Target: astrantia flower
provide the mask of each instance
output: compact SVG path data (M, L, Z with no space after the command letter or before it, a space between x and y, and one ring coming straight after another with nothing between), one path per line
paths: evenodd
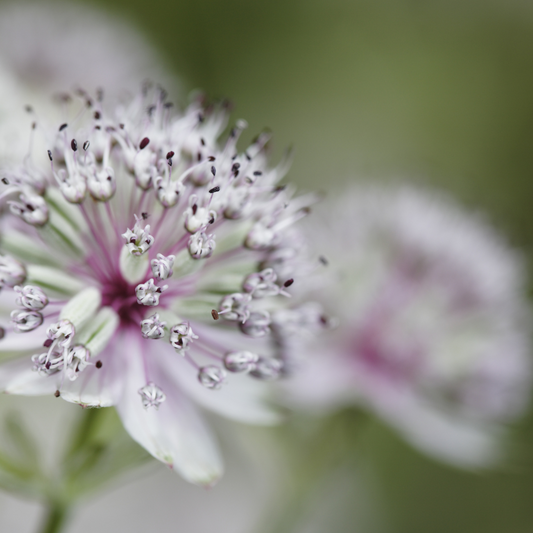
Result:
M502 425L523 412L529 396L530 376L528 314L526 310L523 272L517 255L481 220L464 212L449 200L408 188L397 190L355 188L322 207L323 220L308 227L309 234L323 253L336 280L323 291L322 299L341 322L333 338L328 338L325 345L314 341L307 351L315 351L315 359L295 376L291 391L299 403L308 407L322 408L360 403L367 406L397 429L414 444L434 455L461 465L482 465L496 458Z
M105 110L100 99L81 92L82 109L69 109L73 118L57 124L49 138L49 154L23 160L19 166L4 170L4 182L0 274L3 323L0 357L6 361L0 368L0 389L11 394L51 394L90 408L115 405L128 432L150 452L193 482L210 485L221 475L221 462L214 440L198 413L195 403L237 420L254 423L274 423L278 417L264 401L267 384L285 371L284 337L297 334L299 317L307 313L302 307L291 306L290 287L307 268L293 224L307 214L311 196L292 199L293 189L279 185L287 166L269 167L265 153L266 135L261 135L241 154L235 146L246 123L239 121L221 146L217 140L228 122L224 106L193 104L182 113L175 113L162 92L145 90L125 105L113 111ZM284 312L292 316L285 325Z

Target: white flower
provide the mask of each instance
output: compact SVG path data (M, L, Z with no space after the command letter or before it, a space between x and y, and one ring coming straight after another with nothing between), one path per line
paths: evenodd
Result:
M287 166L269 167L266 159L264 134L240 155L235 145L244 125L240 122L221 146L217 139L226 126L227 114L222 105L194 103L182 113L175 113L162 91L145 87L141 93L117 108L108 109L96 98L75 125L57 124L49 141L48 157L26 160L35 173L18 166L4 169L5 201L29 205L25 199L31 194L47 217L35 219L17 209L3 210L0 267L0 309L13 312L2 315L5 336L0 342L0 359L12 358L0 366L0 390L13 394L52 394L90 408L115 405L129 434L157 458L194 483L210 485L221 475L222 464L214 438L198 412L197 404L242 422L272 424L280 417L264 400L270 387L263 382L283 375L287 358L281 313L289 310L288 288L307 268L293 224L306 213L313 196L293 198L293 189L278 187ZM273 234L272 243L250 250L245 244L259 223ZM236 213L236 198L247 198L246 207ZM290 336L298 333L298 320L291 320ZM108 175L113 187L104 187Z
M392 190L372 188L356 188L343 192L341 197L322 206L322 221L307 228L334 279L332 283L322 287L322 301L341 322L334 336L321 343L314 341L307 348L315 353L314 361L295 375L296 401L309 407L326 408L354 403L366 405L396 428L415 445L436 456L460 465L479 466L496 459L500 453L499 438L504 423L523 413L528 400L531 374L528 314L526 309L524 275L521 263L516 255L486 223L474 215L465 213L448 199L407 188Z

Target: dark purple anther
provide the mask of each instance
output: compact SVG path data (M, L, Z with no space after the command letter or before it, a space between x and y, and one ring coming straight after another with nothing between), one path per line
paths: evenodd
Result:
M141 150L143 149L149 144L150 140L148 137L144 137L140 143L139 147Z

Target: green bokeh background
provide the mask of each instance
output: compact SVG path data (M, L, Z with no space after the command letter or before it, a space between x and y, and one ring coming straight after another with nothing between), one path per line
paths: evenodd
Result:
M136 23L166 56L187 89L202 87L209 95L230 97L236 104L235 116L248 119L250 136L267 125L274 131L277 154L290 144L297 148L291 178L305 188L341 188L353 180L405 180L426 184L452 192L469 208L481 209L528 257L533 249L533 2L523 0L272 0L268 2L200 0L102 0L98 2ZM494 473L464 473L436 463L412 450L382 426L373 426L365 435L364 452L341 472L341 480L328 489L345 493L324 521L322 531L408 533L527 533L533 531L533 443L527 421L517 435L517 454L511 466ZM365 494L365 478L376 504L362 507L358 494ZM349 482L351 475L358 475L358 488Z
M356 180L406 180L444 189L456 195L468 208L480 209L529 257L533 249L533 2L525 0L273 0L264 3L240 0L94 0L98 4L137 24L165 55L171 68L180 75L185 91L200 87L213 96L228 96L236 103L235 118L247 118L250 137L266 125L274 131L277 156L290 144L297 148L290 178L304 188L332 189ZM343 504L331 509L322 531L374 533L528 533L533 531L533 437L527 420L516 434L517 452L512 464L495 473L465 473L429 460L406 446L387 429L375 424L365 434L361 457L348 462L328 491L344 491ZM365 492L365 479L376 505L363 508L358 497ZM350 476L357 476L358 486L351 484Z

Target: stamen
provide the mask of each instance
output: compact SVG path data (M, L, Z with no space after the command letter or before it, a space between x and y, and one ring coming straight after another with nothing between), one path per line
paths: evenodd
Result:
M159 253L158 253L155 260L154 258L151 262L151 269L154 276L156 278L159 280L165 280L172 276L173 272L172 267L174 263L175 257L174 255L165 256Z
M273 358L259 357L258 361L255 364L254 369L250 371L250 375L258 379L268 381L277 379L281 375L283 368L283 363L278 359Z
M222 386L226 380L226 374L223 369L217 366L213 365L208 365L203 367L199 369L198 378L199 382L205 387L212 390L219 390Z
M152 278L148 282L138 285L135 290L137 299L137 303L148 306L155 306L159 305L160 294L165 291L168 287L168 285L164 285L163 287L157 287Z
M19 333L32 331L40 326L43 322L43 317L41 312L22 309L23 310L13 310L10 315L14 330Z
M270 333L270 327L271 321L270 314L267 310L252 311L247 320L239 324L241 331L245 334L251 337L258 338L263 337Z
M176 325L171 328L170 335L170 344L179 352L184 353L188 348L191 343L199 338L197 335L195 335L189 323L182 323Z
M223 315L226 320L238 321L243 323L247 321L250 316L249 302L251 302L251 298L250 294L234 293L224 297L220 303L218 313L219 316Z
M215 240L213 235L207 235L204 231L199 231L191 236L189 240L188 248L190 254L193 259L204 259L209 258L212 254L216 246Z
M16 301L17 305L20 305L30 310L40 311L48 305L49 301L43 290L35 286L27 285L23 287L15 286L14 289L18 294Z
M26 269L21 263L10 256L6 255L0 255L0 286L5 285L11 287L22 284L26 278Z
M165 330L166 322L160 321L159 318L159 314L155 313L155 314L146 319L141 322L141 333L144 339L158 339L163 337Z
M224 365L228 371L236 373L244 373L249 372L255 369L255 365L259 359L258 355L248 351L240 351L236 352L231 352L226 354L223 359Z
M132 255L139 256L147 252L151 247L154 242L154 237L150 233L150 225L146 225L143 230L141 227L140 220L135 214L136 222L132 231L128 228L122 236L124 239L129 252Z
M141 141L139 146L140 150L142 150L150 143L150 139L148 137L144 137Z
M138 390L139 395L140 394L142 403L144 408L147 409L153 407L157 410L161 404L166 400L166 396L160 387L156 385L152 382L149 382L148 384Z

